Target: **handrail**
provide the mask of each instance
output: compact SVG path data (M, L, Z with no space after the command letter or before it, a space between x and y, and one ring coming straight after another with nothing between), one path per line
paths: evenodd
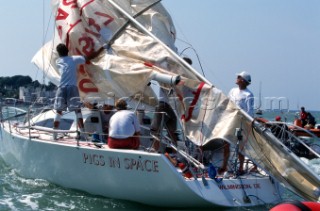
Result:
M30 126L30 129L35 129L41 131L49 132L54 133L52 132L63 133L75 133L78 131L76 130L67 130L55 129L46 127L38 126Z
M164 143L169 145L182 156L195 166L195 167L200 168L203 170L205 170L205 166L200 162L194 158L193 157L182 150L179 149L174 145L168 141L165 142ZM163 142L163 141L159 139L161 138L151 135L152 137L153 138L160 142ZM147 130L150 130L150 128L142 125L141 124L141 128L143 128ZM167 136L165 136L163 137L167 140L172 140Z

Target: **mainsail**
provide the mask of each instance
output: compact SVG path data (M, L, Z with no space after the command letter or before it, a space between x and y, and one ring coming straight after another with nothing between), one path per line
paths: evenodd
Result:
M54 7L56 23L56 35L53 41L49 42L34 56L33 61L39 68L44 70L49 79L57 84L60 76L55 67L55 61L57 54L54 49L57 44L61 42L66 43L72 54L88 55L102 46L107 50L91 63L82 65L79 71L78 82L80 93L82 98L98 97L105 100L111 91L118 98L123 97L134 98L137 94L144 96L143 102L153 107L157 102L157 96L148 85L150 81L156 79L158 74L164 74L172 77L181 76L181 82L175 86L159 81L163 89L175 90L170 99L180 120L185 136L199 146L206 146L219 138L236 145L235 128L241 128L243 132L243 140L240 147L241 151L278 180L308 200L318 201L319 194L320 178L301 162L294 154L289 152L267 129L263 128L225 96L222 92L203 77L177 55L177 49L175 45L176 32L171 17L159 1L153 0L95 0L67 1L51 0Z

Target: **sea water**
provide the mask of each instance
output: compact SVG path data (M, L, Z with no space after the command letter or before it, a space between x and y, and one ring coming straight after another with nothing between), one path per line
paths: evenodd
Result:
M176 208L167 208L153 207L137 203L114 199L97 196L74 190L61 187L44 180L23 178L17 174L15 170L7 166L0 157L0 210L15 210L19 211L38 210L115 210L177 210L181 210ZM282 116L282 119L291 122L294 120L294 116L296 112L290 112L270 111L268 112L264 112L262 116L269 120L273 120L278 115ZM203 210L220 210L233 211L240 210L267 211L274 205L266 205L261 207L245 208L241 207L224 209L220 208L200 209ZM320 160L312 160L309 164L310 164L316 173L320 174ZM296 199L301 200L300 198L289 191L288 190L284 196L284 200ZM312 112L312 113L320 124L320 112ZM86 181L90 184L90 178ZM188 209L191 210L200 210L199 209ZM160 198L158 202L162 202Z

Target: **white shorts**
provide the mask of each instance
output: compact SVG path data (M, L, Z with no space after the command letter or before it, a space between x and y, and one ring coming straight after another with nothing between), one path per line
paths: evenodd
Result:
M82 104L79 94L78 87L76 86L62 86L64 87L59 87L56 94L54 105L54 109L55 109L59 111L64 111L68 108L69 111L73 111L78 110L80 109Z

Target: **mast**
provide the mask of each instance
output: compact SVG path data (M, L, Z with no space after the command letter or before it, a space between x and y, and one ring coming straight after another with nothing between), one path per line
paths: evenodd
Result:
M261 89L262 85L261 86L262 82L260 80L259 87L259 104L256 111L256 114L261 115L262 115L262 109L261 111L262 103Z
M261 88L262 84L261 86L262 82L260 80L259 87L259 105L258 109L260 109L262 104L261 93Z

